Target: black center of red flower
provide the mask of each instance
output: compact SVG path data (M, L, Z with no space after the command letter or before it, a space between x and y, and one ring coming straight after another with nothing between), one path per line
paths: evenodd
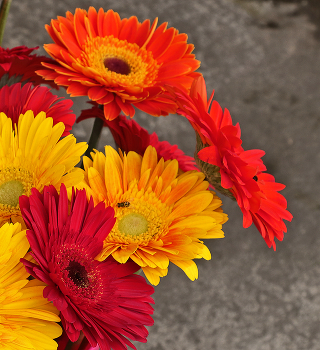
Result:
M80 287L85 288L89 286L89 280L87 272L85 267L78 262L76 261L70 261L68 266L66 269L68 272L68 276L76 286Z
M124 75L128 75L131 71L131 70L130 66L126 62L121 59L114 57L109 57L111 58L106 58L104 61L104 65L107 69L116 73Z
M256 175L252 178L256 181L258 181L258 177Z

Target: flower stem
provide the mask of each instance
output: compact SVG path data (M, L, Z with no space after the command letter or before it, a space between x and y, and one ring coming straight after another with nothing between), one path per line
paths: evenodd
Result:
M99 140L104 123L104 121L103 120L99 118L95 118L94 124L92 130L90 138L88 142L88 148L85 153L84 156L90 157L90 153L92 152L95 147L96 149ZM82 163L81 168L83 168L83 164Z
M0 46L2 45L2 41L4 33L5 26L11 3L12 0L2 0L1 6L0 9Z

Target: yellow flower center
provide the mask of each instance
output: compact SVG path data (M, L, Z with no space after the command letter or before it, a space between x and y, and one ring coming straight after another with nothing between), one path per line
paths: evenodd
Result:
M114 86L118 85L146 87L154 85L154 82L158 75L159 66L153 58L152 53L134 43L130 43L125 40L120 40L112 36L104 37L97 37L89 39L82 47L83 52L78 60L81 65L92 69L104 80L104 84L112 85ZM99 80L99 77L95 77Z
M9 205L13 207L17 206L19 202L19 197L23 194L24 190L23 184L20 182L16 180L11 180L11 181L4 183L0 186L0 203L5 205Z
M118 228L121 233L127 234L135 236L135 235L139 235L146 232L148 229L148 220L142 215L138 213L130 213L125 216L120 220L118 224Z
M151 240L155 240L168 232L169 223L166 219L172 210L172 208L161 202L153 192L144 192L143 190L139 191L135 188L133 192L130 190L122 195L121 199L131 204L127 206L122 206L114 205L115 213L117 220L113 228L107 237L105 242L111 242L127 244L134 243L142 245L147 245Z
M20 216L19 201L19 197L22 195L30 195L32 186L34 188L34 183L32 174L28 171L21 168L9 167L0 170L0 215L1 219L0 222L5 221L13 216Z

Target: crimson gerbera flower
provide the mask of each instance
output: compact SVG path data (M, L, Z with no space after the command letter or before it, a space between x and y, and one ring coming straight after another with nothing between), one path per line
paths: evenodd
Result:
M148 285L143 277L133 274L140 268L134 263L120 264L111 259L100 262L94 259L102 249L104 240L115 223L114 210L110 207L105 208L104 202L94 207L93 200L87 201L84 189L73 193L70 206L66 189L63 184L60 189L60 196L52 185L45 188L42 194L34 188L30 197L20 196L20 206L22 214L28 228L27 236L35 263L23 259L27 270L31 275L47 284L42 294L55 305L60 312L62 323L70 341L77 341L81 330L92 346L99 345L101 350L121 350L126 349L128 345L136 349L126 337L136 341L146 342L148 332L145 327L154 324L151 315L154 309L149 305L154 302L150 295L154 292L153 287Z
M17 83L7 87L7 85L0 89L0 112L4 112L7 117L11 118L14 124L18 124L19 116L30 110L32 110L35 116L42 111L46 112L46 117L52 117L54 125L61 121L65 126L65 130L62 135L63 136L69 135L76 118L75 114L70 109L73 103L70 99L65 99L52 94L50 90L46 87L37 86L33 87L31 83L26 83L23 87L21 83Z
M239 124L233 126L231 117L228 110L223 111L216 101L212 101L213 93L208 101L205 80L201 77L194 81L189 96L181 91L175 91L179 106L178 113L184 115L190 122L197 133L197 155L196 160L200 168L205 174L210 183L220 192L236 200L243 214L243 227L248 227L254 222L269 247L276 249L274 238L282 241L286 227L282 219L291 221L292 216L286 209L287 203L284 197L277 192L281 190L286 186L276 182L273 176L265 172L266 168L261 159L265 152L261 150L251 150L245 151L242 147L241 132Z
M196 166L194 158L187 155L175 145L171 145L168 141L159 141L158 136L155 132L151 134L145 129L138 124L135 120L126 118L125 116L121 115L117 118L111 121L105 120L102 110L95 104L91 109L83 110L77 121L78 122L85 119L97 117L104 120L104 125L109 128L113 136L115 142L120 149L126 153L133 151L143 156L148 146L151 145L156 149L159 159L162 158L166 161L176 159L179 164L179 168L184 172L191 170L199 170Z
M56 84L68 87L67 92L74 96L87 96L93 101L104 106L104 114L106 119L111 120L117 117L121 111L128 116L133 117L135 113L134 106L154 116L166 115L175 112L177 105L170 97L166 85L189 90L194 77L200 75L194 72L201 64L192 53L194 46L187 43L187 35L180 33L174 28L167 28L167 23L163 23L157 28L157 18L150 27L150 20L140 23L135 15L129 18L120 19L119 14L111 10L105 12L101 7L98 12L91 6L88 11L81 9L76 9L75 14L67 12L65 17L59 17L45 27L55 43L43 46L49 54L57 63L42 63L47 68L36 72L48 80L54 80Z
M45 62L47 63L54 62L52 59L45 56L39 56L35 54L30 54L39 47L30 48L23 46L19 46L11 49L7 48L7 49L0 47L0 87L7 85L11 85L17 82L31 82L35 85L39 85L44 83L56 88L58 87L52 82L47 83L44 79L35 73L35 71L42 68L41 62Z

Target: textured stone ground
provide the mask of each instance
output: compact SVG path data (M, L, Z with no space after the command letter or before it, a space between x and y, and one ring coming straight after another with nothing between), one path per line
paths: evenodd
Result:
M230 110L234 120L240 122L245 148L260 148L266 151L265 162L278 181L288 185L283 194L288 198L289 208L294 217L283 242L278 243L276 252L269 250L255 228L243 229L241 212L228 198L223 199L225 210L231 219L225 226L225 239L207 243L212 252L212 261L199 261L199 280L190 282L181 270L171 266L168 277L163 278L155 293L155 325L151 327L148 344L136 344L140 350L320 350L319 320L320 316L320 259L319 255L320 173L320 98L320 46L317 23L318 18L314 9L310 11L307 2L280 3L276 6L270 1L216 0L164 0L155 2L151 0L77 0L13 0L4 41L5 48L19 45L36 46L50 41L43 27L53 18L77 7L87 8L91 5L117 10L122 17L137 15L140 21L158 16L161 23L165 21L189 35L189 41L195 44L195 53L202 62L201 70L210 90L215 88L217 101ZM176 143L189 155L194 154L194 134L187 122L180 117L155 118L138 113L137 119L151 131L157 130L160 139ZM80 139L87 139L88 125L78 125L73 132ZM84 107L84 100L76 99L76 112ZM110 141L110 135L105 131L100 146Z

